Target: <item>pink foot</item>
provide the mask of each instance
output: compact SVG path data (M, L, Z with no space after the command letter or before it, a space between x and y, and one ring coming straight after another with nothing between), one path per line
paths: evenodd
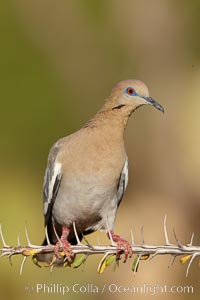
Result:
M60 256L59 251L61 247L64 252L66 257L66 260L70 263L72 262L74 255L74 254L71 248L71 244L69 243L67 239L69 235L70 231L67 227L63 226L62 229L62 234L60 239L61 240L57 242L55 246L55 255L58 259Z
M113 240L113 241L117 243L117 251L116 255L117 259L120 259L121 254L121 250L123 250L125 257L124 261L125 263L129 255L130 259L131 258L133 253L131 244L129 242L122 238L118 235L117 235L112 231L110 231L110 234ZM109 238L109 233L108 236Z

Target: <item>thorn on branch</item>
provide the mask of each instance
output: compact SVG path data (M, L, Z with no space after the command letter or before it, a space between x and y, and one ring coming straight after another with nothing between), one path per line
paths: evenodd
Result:
M145 243L144 238L144 226L142 226L141 229L141 233L142 241L142 245L146 244Z
M171 244L169 241L167 230L167 224L166 226L167 222L167 215L165 215L164 220L164 230L165 240L165 244L168 246L172 245Z
M47 226L45 226L45 235L47 243L47 245L51 245L49 237L48 232Z
M191 258L188 265L186 273L186 277L188 277L190 267L191 267L193 260L194 262L195 257L199 256L200 254L198 253L194 253Z
M153 260L152 259L156 257L154 256L157 256L159 254L157 249L151 256L149 259L149 260Z
M60 247L63 247L62 243L59 237L55 228L54 222L53 224L53 229L58 242L60 243Z
M131 242L132 246L135 246L134 235L133 234L133 230L131 228Z
M193 231L190 242L188 245L190 247L194 246L193 245L194 233Z
M31 247L32 245L30 241L27 229L26 221L25 223L25 233L28 246Z
M110 229L108 223L108 219L106 219L106 223L107 233L109 237L109 239L111 242L111 246L115 247L116 245L116 244L113 240Z
M76 240L77 241L77 245L82 245L81 241L80 240L76 229L75 222L73 222L73 227Z
M0 234L2 242L4 247L8 247L8 246L5 241L3 234L2 227L1 223L0 225Z
M93 249L93 247L89 242L83 234L82 236L83 238L86 243L87 246L91 249ZM80 246L85 244L81 244L78 246Z
M172 265L173 265L175 261L177 256L175 255L174 254L172 260L168 266L169 269Z
M22 246L21 245L20 240L20 231L18 234L17 241L18 247Z
M141 261L141 254L137 255L139 256L135 256L137 257L135 258L132 266L132 270L134 274L135 275L138 270L140 259Z
M181 244L182 243L178 240L175 230L175 229L173 226L173 231L174 237L176 241L178 246L181 248L184 246Z
M24 256L20 267L20 275L22 275L24 265L27 258L27 256Z

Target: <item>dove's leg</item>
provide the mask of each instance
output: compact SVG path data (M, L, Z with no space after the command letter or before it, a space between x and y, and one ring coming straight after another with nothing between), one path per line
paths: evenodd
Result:
M133 252L132 249L132 247L130 243L126 240L122 238L118 235L116 234L112 231L111 230L108 234L109 239L111 235L112 240L116 243L117 247L117 252L116 256L118 260L119 259L123 250L125 257L124 263L127 260L128 256L131 257ZM110 236L109 234L110 232Z
M64 226L62 228L62 234L59 241L56 243L55 248L55 255L57 258L60 257L59 251L60 249L61 248L65 254L66 258L69 261L67 262L72 262L72 260L74 256L74 254L71 248L71 244L68 242L68 238L70 231L70 229Z

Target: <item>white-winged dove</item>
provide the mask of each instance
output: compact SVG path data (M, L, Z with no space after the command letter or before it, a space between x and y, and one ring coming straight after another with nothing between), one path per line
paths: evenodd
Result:
M57 249L61 246L54 231L56 231L61 241L63 249L69 262L72 260L73 256L70 245L77 243L73 228L74 222L79 237L100 229L106 230L112 238L117 243L118 257L120 254L120 250L124 250L126 260L128 256L132 254L132 249L130 244L125 240L113 232L114 224L117 211L127 186L128 180L128 161L125 149L124 140L124 131L128 120L131 115L138 107L148 104L153 106L163 112L163 107L150 97L147 86L143 82L136 80L126 80L120 82L114 86L110 95L103 106L91 120L86 125L76 132L66 137L59 139L50 150L44 182L44 210L45 222L50 242L57 245ZM42 244L47 243L46 238Z

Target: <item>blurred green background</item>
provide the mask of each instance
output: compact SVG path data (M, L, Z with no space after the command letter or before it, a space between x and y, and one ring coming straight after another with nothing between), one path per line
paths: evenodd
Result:
M1 162L0 173L0 218L7 243L16 245L18 232L21 232L21 239L25 244L24 225L26 220L32 242L39 245L44 235L42 205L42 192L43 178L48 152L52 144L60 137L67 135L81 127L101 106L115 83L124 79L134 78L143 80L148 86L152 96L166 108L164 115L149 107L143 107L134 114L129 122L126 132L126 145L129 158L130 177L128 189L117 215L116 232L129 239L132 227L137 244L141 242L140 227L144 226L145 242L151 244L164 244L163 221L167 213L170 239L174 243L172 231L174 226L179 239L185 244L189 242L191 234L195 232L194 243L200 245L200 99L200 1L158 0L92 1L13 0L1 1L0 3L0 125L1 137L0 158ZM100 257L91 257L82 269L57 269L51 274L47 268L39 269L29 259L25 266L23 276L19 276L21 257L14 257L12 268L4 257L0 261L0 299L59 299L64 297L59 294L38 294L34 291L27 291L38 283L50 284L55 283L72 286L75 282L84 285L91 283L100 287L111 283L127 286L148 284L173 285L193 285L194 294L172 294L173 299L199 299L200 291L200 272L197 259L193 264L188 278L185 278L186 266L179 263L178 258L173 267L167 269L172 257L158 257L151 261L142 262L136 277L131 271L131 262L121 266L115 274L110 267L102 276L98 275L96 271ZM73 293L63 296L67 299L92 298L105 299L130 299L134 296L138 299L143 299L144 294L97 293ZM103 243L108 243L104 233L97 233L87 237L90 242L96 244L98 239ZM167 299L171 294L158 294L157 298Z

